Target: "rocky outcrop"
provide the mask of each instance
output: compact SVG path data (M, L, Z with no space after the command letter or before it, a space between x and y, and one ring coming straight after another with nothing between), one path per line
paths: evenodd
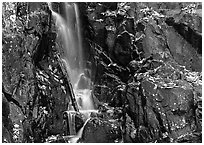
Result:
M143 142L143 137L153 143L156 140L160 142L180 142L185 141L194 142L201 141L200 135L196 135L199 130L199 126L201 126L197 124L197 120L201 124L198 119L196 113L199 110L197 97L195 87L189 79L189 72L173 65L167 64L162 67L153 75L142 75L142 79L139 84L135 83L127 90L127 94L128 104L129 105L127 113L130 117L134 123L135 131L129 132L129 136L136 142ZM199 82L199 75L194 77L197 81L197 85L202 86ZM183 77L187 75L187 78ZM194 136L189 138L188 136Z
M22 110L14 104L10 103L10 118L15 126L19 126L21 130L25 131L15 135L20 142L43 142L43 139L50 134L56 134L63 133L63 111L67 110L67 105L70 100L68 97L70 93L66 82L66 78L64 78L59 63L57 54L58 48L55 47L56 32L50 30L54 25L51 19L51 15L47 3L3 3L3 25L2 32L3 30L2 65L3 84L7 93L12 94L12 96L23 108ZM24 136L24 139L21 137Z
M188 12L182 10L180 14L185 17L179 17L177 12L173 16L175 19L171 25L169 22L170 13L174 11L168 11L162 14L157 11L142 4L137 4L137 16L133 15L129 8L133 5L129 4L120 9L122 4L118 4L118 9L112 11L108 9L101 12L100 18L92 12L89 16L97 34L103 33L106 38L105 42L98 37L96 42L100 46L104 46L96 48L102 52L107 53L111 61L106 61L98 64L98 73L94 93L99 100L115 107L123 107L123 117L125 123L121 125L123 129L123 142L201 142L201 133L199 127L202 124L200 119L200 98L199 100L201 85L201 73L202 69L201 48L200 22L199 15L195 15L191 12L192 8L186 8ZM175 4L169 4L165 3L162 7L172 7L169 9L174 9ZM131 17L135 17L135 21L131 21ZM192 25L188 22L196 20ZM106 21L99 21L104 17ZM101 55L96 55L103 59ZM152 58L145 61L148 57ZM178 6L183 6L188 4Z
M193 71L197 71L201 72L202 68L202 64L201 60L200 52L198 52L201 42L199 40L201 38L197 31L200 27L196 24L199 20L195 22L194 29L189 28L188 30L183 30L185 34L189 34L190 35L185 35L178 32L177 29L172 26L169 26L168 17L150 8L145 8L145 6L141 4L137 4L138 9L137 11L137 15L132 15L129 8L133 5L131 4L127 4L127 8L121 9L127 12L120 13L120 5L118 4L119 10L111 11L107 9L106 12L101 12L108 21L98 21L97 16L93 18L91 17L94 12L89 14L90 18L89 18L97 34L102 33L106 38L106 42L101 42L105 40L103 39L100 41L96 41L98 45L102 46L104 52L108 52L108 56L113 60L113 62L118 64L125 68L132 60L140 60L145 57L152 55L154 59L166 61L175 62L186 67L188 69ZM103 67L108 67L98 64L97 81L102 80L106 81L107 77L104 73ZM187 14L192 16L188 19L189 18L184 19L176 17L177 21L179 20L183 23L194 18L194 14ZM194 42L196 46L192 44L192 40L185 37L192 37L199 41ZM107 91L110 91L106 88L101 88L101 91L104 90L103 94ZM121 80L127 80L128 72L122 75L127 77ZM132 17L136 17L136 21L132 21ZM194 33L190 34L191 29ZM195 37L198 33L199 38ZM120 80L123 76L119 76ZM98 36L97 39L101 39ZM108 86L107 84L108 88L113 85ZM104 101L108 99L104 99Z

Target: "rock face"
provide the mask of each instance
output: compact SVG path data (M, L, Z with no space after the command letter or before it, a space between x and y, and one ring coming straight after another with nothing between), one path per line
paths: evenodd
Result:
M194 105L194 101L192 88L183 88L181 87L169 89L161 88L154 89L155 85L149 81L145 81L141 83L144 90L145 95L147 98L146 111L148 118L148 123L151 127L155 129L158 128L158 131L163 128L162 133L168 132L169 133L169 137L175 139L179 138L183 135L192 133L196 128L195 123L194 109L192 109ZM153 123L157 122L157 124Z
M123 141L126 142L201 142L201 134L199 133L199 127L201 123L197 117L196 112L199 112L198 102L195 99L197 95L197 85L201 87L201 85L196 78L202 79L196 73L202 71L202 65L200 52L198 51L201 43L199 40L201 38L198 32L198 25L195 24L195 27L189 26L187 22L186 26L181 26L180 30L173 25L170 25L166 18L158 14L153 9L145 10L143 13L138 12L138 21L134 23L136 29L132 29L136 33L133 33L126 28L124 33L114 32L112 37L114 41L115 45L111 45L110 40L107 46L111 49L112 55L109 56L112 59L125 69L126 66L134 77L127 77L129 81L124 81L121 76L117 74L117 71L112 72L100 65L100 70L104 69L105 73L99 76L101 78L99 83L106 85L97 91L104 95L98 96L99 100L109 103L109 105L116 107L122 107L125 102L126 121L124 126L125 130ZM154 62L150 62L150 66L144 63L140 62L143 57L147 58L152 55ZM192 80L197 80L196 85L191 81L189 81L190 75L190 71L195 71L195 74ZM190 19L186 18L186 20L175 16L177 21L179 21L181 24ZM196 45L186 37L193 37L197 40ZM153 74L146 73L157 68L158 70ZM120 27L112 24L117 30L121 31ZM145 69L140 69L141 65L147 65ZM132 40L131 34L134 34L135 41ZM127 24L124 22L123 29ZM121 58L120 54L124 54ZM109 34L106 39L109 39Z
M23 107L24 113L20 108L14 104L10 103L10 112L9 116L12 121L12 124L17 124L24 133L17 134L17 139L21 142L43 142L43 139L50 134L56 134L63 133L63 111L65 111L69 102L69 90L67 90L67 86L66 80L63 76L56 53L58 48L55 47L56 32L50 30L53 25L51 22L51 17L50 12L46 3L3 3L3 9L4 13L3 18L3 25L2 29L3 33L2 60L2 66L3 84L5 88L10 94L14 93L13 97ZM20 137L24 135L24 139Z
M200 34L201 27L200 22L200 17L198 14L181 12L180 17L177 12L172 11L172 15L168 14L166 16L160 13L153 9L145 9L145 4L136 4L137 8L137 16L133 15L130 8L134 5L130 3L127 5L127 9L124 8L124 13L120 13L120 4L118 4L118 11L111 11L108 9L104 13L101 9L102 16L95 16L93 12L89 14L91 23L95 29L97 36L102 33L106 39L105 45L103 40L105 39L97 40L101 38L97 37L96 41L98 45L103 46L104 52L108 51L108 56L116 63L124 67L124 68L133 60L140 60L145 57L152 55L154 59L159 60L168 61L172 61L184 66L189 70L201 72L202 70L202 64L201 53L200 49L202 42L200 41L202 37ZM104 70L102 65L98 63L98 71L97 75L98 79L95 81L104 80L105 83L107 78L104 73L103 75ZM153 7L166 7L171 9L175 9L175 3L166 3L159 5L150 3L149 5L153 5ZM181 24L181 29L175 26L171 25L166 21L173 16L175 18L174 25ZM108 21L97 21L103 18L103 14ZM187 3L183 3L176 8L182 7L187 5ZM100 94L103 94L109 90L105 88L101 88L101 91L105 90L106 91ZM97 8L97 14L101 10ZM133 16L137 20L132 21ZM107 80L108 88L112 87L110 86ZM94 15L95 17L94 18L90 17ZM107 100L104 96L104 101ZM191 21L193 23L191 26ZM102 82L98 82L99 84ZM102 96L98 96L99 98Z
M180 79L174 80L174 78L166 78L163 76L173 76L171 73L171 69L167 67L160 69L165 71L158 71L156 76L150 75L144 76L144 79L138 84L132 85L127 91L128 94L127 97L128 102L127 113L134 123L134 127L137 131L131 130L127 130L127 133L131 139L135 142L142 142L145 137L145 142L157 140L157 141L162 142L165 140L168 142L178 142L186 140L188 141L185 137L190 135L199 130L197 123L198 119L195 114L197 109L197 104L195 100L195 93L194 89L191 84L184 79ZM199 140L199 137L195 137L194 141ZM189 141L192 141L190 138ZM169 71L166 70L169 69Z
M186 40L187 38L185 37L189 36L196 37L191 35L194 35L192 34L182 34L185 36L183 36L178 32L176 31L174 27L169 26L164 23L161 23L160 26L156 24L156 21L152 19L149 19L148 23L147 23L143 21L143 25L145 26L145 30L144 33L146 37L143 38L143 49L146 57L153 53L154 57L155 58L164 60L164 59L168 60L170 59L177 62L178 64L183 65L187 67L187 69L194 71L199 71L199 73L202 69L202 60L200 57L200 52L197 52L200 46L197 46L193 47L193 45ZM200 37L195 41L200 41L195 45L201 45L201 41L198 40L202 37Z

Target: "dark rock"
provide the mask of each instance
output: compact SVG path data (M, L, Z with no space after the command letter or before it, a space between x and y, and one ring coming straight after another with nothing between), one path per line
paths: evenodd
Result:
M133 60L129 63L129 67L131 72L135 72L139 69L140 65L138 61L134 60Z
M116 59L118 63L124 66L128 64L130 62L131 58L131 37L128 32L125 32L123 33L116 38L115 44L113 52L114 59Z
M197 124L200 124L198 120L200 120L195 116L195 112L198 108L196 104L195 98L194 87L181 77L177 78L173 74L177 75L176 70L182 74L186 71L180 67L176 64L172 62L172 64L166 65L159 64L163 67L158 70L156 74L150 77L146 75L140 83L132 82L128 87L126 96L127 100L127 106L126 111L128 115L134 123L135 132L133 131L127 130L128 141L139 142L152 142L156 141L161 142L175 142L179 139L189 135L194 134L197 129ZM176 86L171 85L176 83Z
M136 131L133 136L134 137L131 137L134 142L144 142L144 139L146 143L147 142L154 140L157 138L159 138L160 129L159 120L158 121L157 116L154 112L154 110L151 105L150 107L148 104L151 103L153 106L153 101L145 97L148 94L145 94L145 96L142 96L140 92L140 86L138 85L133 86L129 88L128 88L127 92L128 92L127 96L128 102L128 108L127 113L130 117L133 120ZM156 90L154 90L154 86L150 85L146 85L149 87L147 90L150 90L149 94L155 94ZM155 102L154 106L156 104Z
M56 77L63 79L60 72L59 65L54 54L56 52L55 47L55 43L56 33L48 31L49 21L50 20L48 10L47 3L18 3L17 8L19 14L15 22L17 29L13 29L12 33L4 28L5 30L3 50L3 61L2 65L3 69L3 80L5 88L11 95L20 79L20 75L24 74L23 82L21 81L17 90L12 97L19 102L19 103L25 110L25 114L22 113L20 109L13 104L9 105L11 109L10 113L10 117L14 124L18 124L23 131L23 128L21 123L26 115L27 116L24 122L28 122L26 126L34 126L36 127L26 130L30 127L25 127L24 133L28 134L27 141L24 137L24 142L42 141L42 138L49 134L54 134L63 133L63 117L62 113L66 110L69 99L66 95L70 95L61 88L65 87L57 81ZM50 67L55 68L55 74L55 78L51 73ZM45 107L45 113L39 112L39 107ZM39 122L38 126L32 125L32 122ZM42 71L39 74L39 67L35 65L41 66ZM29 17L29 21L24 19L25 15ZM28 21L28 25L24 26L23 22ZM47 88L42 89L43 84ZM10 13L8 17L14 14ZM48 116L44 115L49 112ZM9 112L5 112L5 115ZM28 119L30 116L32 119ZM46 77L51 76L53 77Z
M64 111L63 118L63 131L64 131L63 135L67 136L68 135L73 135L77 133L83 126L85 118L85 116L79 112L69 111L71 112L67 111L65 113ZM70 124L70 122L71 120L72 124ZM70 125L71 125L73 126L71 127ZM72 130L69 129L73 128L72 129Z
M12 139L12 135L9 131L4 125L4 123L2 123L2 143L12 143L13 142Z
M26 9L26 3L22 3L21 2L17 3L17 12L16 13L18 17L21 17L27 14Z
M193 105L194 105L193 94L192 88L182 88L182 86L177 88L168 89L160 88L154 89L155 84L149 81L143 81L142 83L142 87L144 90L147 101L147 105L149 109L154 111L152 113L156 115L154 120L154 116L153 118L148 115L151 119L148 122L150 125L155 122L156 124L157 120L160 123L156 125L158 126L153 126L154 129L159 127L165 129L163 130L168 132L170 138L172 138L176 140L178 137L183 135L192 133L195 129L195 121ZM160 96L160 100L158 102L158 96ZM153 87L148 87L151 86Z
M53 46L54 48L54 43L52 42L54 42L56 37L56 33L48 32L47 33L43 33L41 37L40 35L40 39L39 39L37 47L32 57L32 61L33 61L35 66L36 66L40 69L42 70L42 68L40 64L40 60L41 62L44 57L48 57L50 52L51 52L52 48Z
M202 37L201 33L196 32L196 30L194 30L186 24L182 23L176 23L173 18L168 18L166 21L166 22L169 26L173 26L176 31L189 43L194 47L197 52L198 53L202 55Z
M75 122L76 132L77 132L83 127L84 121L83 115L79 114L76 114L75 118Z
M186 39L185 39L174 30L174 28L168 26L161 22L157 23L155 19L148 18L148 23L146 23L142 21L143 26L145 26L144 32L140 30L141 32L145 34L143 38L141 38L142 42L142 43L138 40L136 44L138 48L143 49L144 53L144 56L147 57L153 54L153 58L155 59L159 59L167 61L176 61L178 64L186 66L188 70L189 69L195 71L201 71L201 59L197 52L201 41L197 41L198 39L195 40L198 42L192 41L196 44L196 49L194 49L191 43L192 42L191 38L187 38L186 37L191 37L191 36L195 38L197 37L201 38L199 34L198 35L194 33L194 31L187 26L190 29L184 31L187 31L184 33L192 33L184 36ZM169 25L172 25L169 20ZM180 28L179 31L182 31ZM189 41L185 40L188 39Z
M113 50L114 52L114 46L116 38L116 34L112 31L108 31L106 37L106 42L108 49L108 55L109 53L112 59L113 56L113 52L114 54Z
M52 134L59 134L63 133L64 129L63 131L63 112L67 110L67 105L69 101L67 95L68 94L65 94L61 88L57 87L58 88L53 88L51 94L52 92L53 97L51 100L51 97L49 101L52 100L54 100L48 104L53 105L51 106L50 107L50 113L52 114L52 118L49 118L49 119L51 122L48 127L49 129L49 133ZM65 101L62 101L63 100Z
M165 59L165 54L166 55L167 55L166 57L172 57L170 56L169 56L167 47L166 46L165 37L162 33L160 34L155 33L155 30L161 31L161 27L158 27L160 26L156 24L156 21L152 20L148 20L150 21L147 25L146 23L146 28L144 32L145 36L143 40L143 49L145 57L147 57L151 55L152 54L155 59Z
M175 60L181 65L187 66L186 67L186 68L194 71L199 71L199 73L202 69L201 63L202 65L201 59L198 55L195 49L184 39L178 34L175 31L172 27L167 27L164 32L165 32L166 37L168 46L172 56L173 56L174 60Z
M108 9L113 10L113 11L117 9L117 3L113 2L105 2L101 3L104 4L102 5Z
M122 94L122 90L121 89L117 91L113 94L113 97L109 103L110 106L113 107L122 107L123 103L124 99L125 100Z
M113 143L117 142L121 140L121 131L118 125L119 125L116 121L112 122L111 122L107 120L103 120L95 117L96 118L91 118L85 125L82 133L82 137L79 140L79 142L86 143Z
M8 100L5 98L4 94L2 94L2 115L7 118L9 116L10 112L10 108Z
M2 142L12 143L13 141L13 125L11 120L9 116L10 112L10 106L8 101L5 97L3 93L2 94Z
M44 2L29 2L31 3L27 3L27 4L29 8L29 12L37 11L39 9L44 11L48 10L45 8L47 8L47 4Z

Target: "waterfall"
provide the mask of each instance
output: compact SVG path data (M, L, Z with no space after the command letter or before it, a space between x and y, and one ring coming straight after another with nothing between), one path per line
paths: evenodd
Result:
M50 8L53 16L56 21L56 25L58 29L58 33L59 45L61 45L60 53L62 58L66 63L66 68L69 73L69 75L71 79L72 84L75 84L77 80L81 73L83 73L84 68L83 61L83 57L82 44L80 30L80 24L79 19L78 8L76 4L74 3L64 3L61 6L64 11L61 11L61 14L58 13L52 10L51 4L50 3Z
M84 62L85 60L83 55L83 51L81 34L80 25L79 12L78 7L76 3L60 3L60 13L55 12L52 8L52 3L48 3L49 7L52 12L53 17L56 22L56 24L58 31L58 37L57 37L59 45L61 46L59 51L61 56L61 60L68 73L70 77L71 83L73 87L73 91L75 95L80 112L86 116L84 117L88 120L90 112L93 112L94 108L94 105L92 99L92 92L90 88L91 86L91 82L90 77L89 79L84 71L85 69ZM76 111L74 113L73 108L71 104L68 105L68 111L67 111L69 122L68 120L70 135L76 135L75 126L73 123Z

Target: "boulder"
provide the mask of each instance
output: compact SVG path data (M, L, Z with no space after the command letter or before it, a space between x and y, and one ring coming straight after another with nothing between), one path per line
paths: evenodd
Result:
M171 27L166 27L165 31L164 31L167 41L166 39L169 49L169 50L173 57L175 61L182 65L186 66L186 68L190 70L195 71L201 72L202 70L202 60L198 55L195 49L183 38Z
M153 110L153 112L156 116L156 120L160 121L160 127L164 129L163 131L168 133L170 138L176 139L180 136L192 133L196 128L195 124L194 107L194 99L193 92L192 88L188 87L189 88L183 88L182 86L174 88L169 89L165 88L156 88L155 90L155 84L150 81L146 80L142 82L142 87L147 98L147 103L146 105Z
M149 74L145 73L139 75L143 75L142 80L140 78L139 82L132 82L127 89L127 106L126 111L128 115L134 124L135 131L127 130L127 136L134 142L152 142L156 141L161 142L176 142L180 140L186 140L187 136L191 136L191 134L195 134L195 132L199 132L198 126L200 126L200 116L199 110L200 98L199 100L200 92L200 87L199 83L194 84L184 77L190 75L190 72L182 67L174 63L164 64L158 70L156 74ZM199 137L196 135L195 139L198 140ZM195 137L190 137L189 140L191 143L191 139ZM199 115L195 115L195 113L199 114Z
M78 142L87 143L115 143L120 141L121 139L121 131L118 125L119 125L116 121L110 122L112 121L105 120L95 117L91 118L87 121L83 129L82 135Z

